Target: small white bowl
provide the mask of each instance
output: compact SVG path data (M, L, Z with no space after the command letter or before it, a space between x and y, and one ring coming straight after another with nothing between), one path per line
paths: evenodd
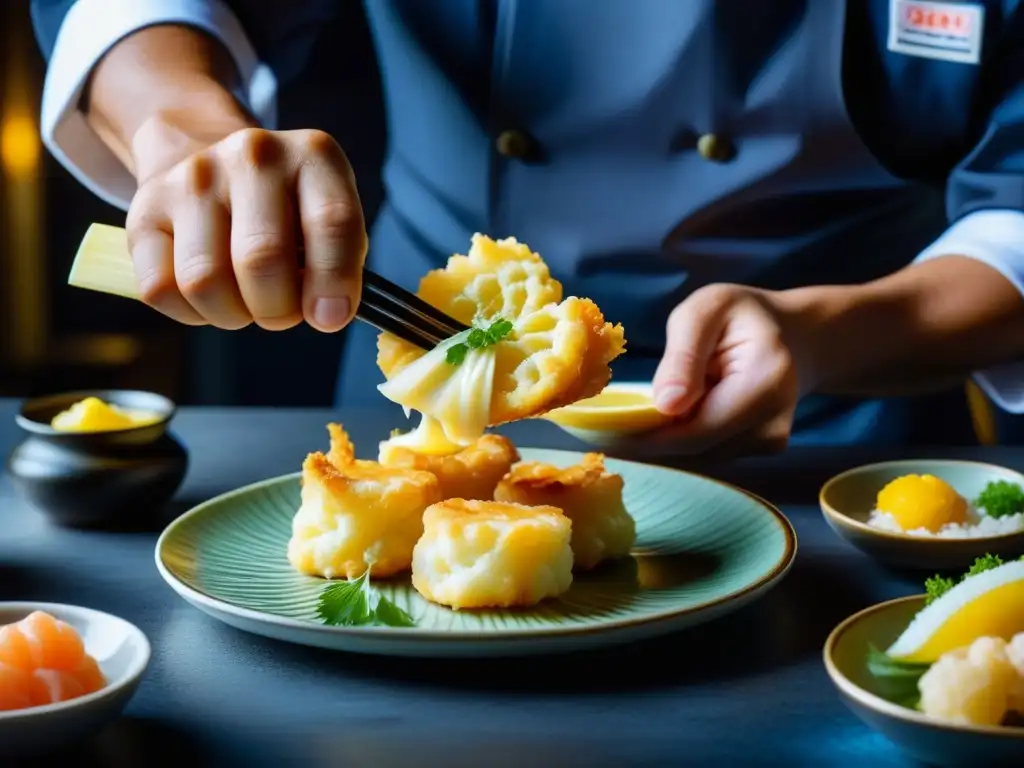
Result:
M96 659L107 681L106 687L91 694L56 704L11 711L0 711L0 764L6 759L32 757L61 748L93 734L118 717L134 694L147 667L151 654L151 646L145 635L134 625L115 616L87 608L53 603L0 602L0 625L15 623L34 611L43 611L73 627L81 635L87 652Z
M546 414L542 418L555 424L564 431L580 440L599 447L612 447L623 438L632 437L654 430L670 422L673 417L657 411L653 403L653 383L645 381L610 383L600 394L619 393L640 396L645 402L619 407L589 407L586 400L556 409Z

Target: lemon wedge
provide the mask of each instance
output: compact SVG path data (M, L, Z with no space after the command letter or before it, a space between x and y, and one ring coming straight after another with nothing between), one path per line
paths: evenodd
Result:
M658 411L653 402L653 386L649 383L641 382L625 383L612 383L597 395L548 412L543 418L562 427L590 432L604 432L625 434L648 431L669 422L673 418Z
M968 577L919 612L901 635L886 652L889 656L905 661L931 663L947 652L967 646L980 637L995 637L1008 641L1024 630L1024 561L1016 560Z

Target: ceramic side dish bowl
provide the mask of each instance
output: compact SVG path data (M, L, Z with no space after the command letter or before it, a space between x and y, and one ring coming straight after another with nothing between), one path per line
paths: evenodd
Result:
M75 743L98 731L121 714L134 694L149 663L152 648L142 631L123 619L92 609L61 604L8 602L0 604L0 626L16 622L34 611L42 611L72 626L82 638L87 652L96 659L108 684L95 693L55 704L11 711L0 711L0 764L15 758L31 758Z
M898 599L870 607L846 619L833 630L824 645L823 660L828 674L845 704L866 724L881 733L911 757L929 764L943 766L990 766L1021 765L1024 754L1024 728L958 725L929 718L919 711L898 705L883 698L879 683L869 672L866 662L869 645L885 649L902 633L912 618L924 606L924 595Z
M651 382L612 382L598 395L547 413L542 418L555 424L564 431L582 441L600 448L611 447L624 438L637 436L666 424L673 418L659 412L653 404L653 386Z
M867 522L876 502L878 492L895 478L910 474L931 474L947 482L962 496L970 502L992 481L1005 480L1024 486L1024 475L1005 467L968 461L923 459L886 462L862 466L844 472L827 481L820 491L819 502L826 521L835 532L850 543L878 560L897 567L942 571L967 569L978 557L989 554L1010 558L1024 554L1024 531L976 538L949 538L925 537L883 530L870 526Z
M139 524L161 508L174 494L185 476L188 461L185 449L167 430L175 411L174 403L159 394L141 391L104 390L63 393L30 400L24 403L15 420L26 436L8 459L8 471L16 488L35 507L57 524L75 527L103 527ZM148 412L160 418L147 425L109 431L85 432L61 432L49 425L53 417L83 399L91 396L126 409Z

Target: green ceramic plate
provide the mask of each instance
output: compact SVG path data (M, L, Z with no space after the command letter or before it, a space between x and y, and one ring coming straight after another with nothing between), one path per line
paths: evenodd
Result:
M168 527L157 542L156 562L162 576L182 597L205 612L239 629L291 642L345 651L424 657L502 656L575 650L630 641L693 626L735 610L761 596L785 575L796 553L796 536L785 516L764 501L728 485L681 471L610 459L606 466L625 478L625 504L636 520L638 536L634 556L577 578L568 592L531 610L453 611L424 601L405 578L374 583L417 621L414 628L324 626L316 617L316 601L325 581L293 572L285 556L291 521L299 502L299 474L268 480L219 496L187 512ZM523 449L522 458L568 466L579 462L583 455L575 452Z

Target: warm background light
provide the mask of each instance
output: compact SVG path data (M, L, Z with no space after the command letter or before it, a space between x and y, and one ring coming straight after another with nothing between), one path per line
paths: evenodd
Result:
M38 130L33 116L28 113L16 113L5 116L0 126L0 158L5 174L11 178L22 178L35 172L40 161L41 147Z

